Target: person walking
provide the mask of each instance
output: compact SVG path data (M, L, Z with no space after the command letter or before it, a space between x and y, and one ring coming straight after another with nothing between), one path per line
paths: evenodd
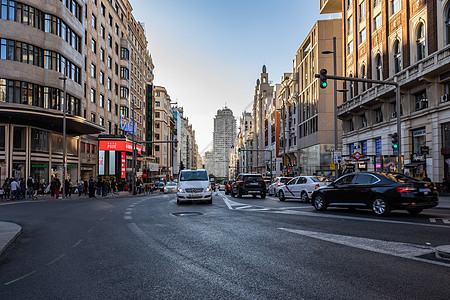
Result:
M55 198L58 199L59 197L61 185L61 182L59 178L57 177L55 177Z
M102 196L107 196L108 192L109 192L108 188L108 184L107 180L103 179L102 186Z
M97 180L97 186L96 184L97 190L97 195L100 196L102 195L102 190L103 184L101 179L99 178L98 182Z
M11 186L11 201L18 200L18 194L20 189L20 185L19 184L14 177L13 179L12 177Z
M33 195L32 199L35 200L39 199L38 198L38 193L40 189L39 186L39 181L37 180L35 180L33 187Z
M117 185L115 179L113 178L111 182L111 187L113 195L114 194L116 194Z
M28 190L28 199L33 198L34 194L34 178L33 180L32 176L29 176L26 183Z
M82 179L80 177L80 181L79 179L77 187L79 196L80 198L83 191L84 187L84 183Z
M52 178L50 184L50 188L51 198L54 198L55 194L56 187L55 189L56 182L55 177L52 176Z
M20 188L19 189L19 199L25 199L26 195L26 183L24 178L20 178L19 183Z
M89 198L95 198L95 192L96 184L92 177L91 177L88 184L89 196Z
M5 181L2 186L4 193L4 197L5 201L10 200L10 181L8 177L6 180L5 178Z

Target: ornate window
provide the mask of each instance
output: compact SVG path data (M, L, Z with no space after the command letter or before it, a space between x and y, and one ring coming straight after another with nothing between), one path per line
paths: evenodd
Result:
M394 69L395 73L397 73L401 71L401 50L400 41L398 40L396 40L394 44L393 51L394 49Z
M425 56L425 31L424 24L422 23L420 23L417 29L417 38L416 42L417 48L417 59L418 61L424 58Z
M361 77L364 79L368 78L367 77L366 71L366 67L367 66L363 65L361 71ZM365 82L363 82L361 83L362 91L364 92L366 91L366 87L367 87Z
M380 54L377 54L376 59L376 79L378 80L382 80L382 59Z

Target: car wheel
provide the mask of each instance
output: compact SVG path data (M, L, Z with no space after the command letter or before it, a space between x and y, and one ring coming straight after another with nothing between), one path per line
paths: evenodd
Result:
M416 215L422 212L424 210L420 208L410 208L412 209L407 209L408 213L410 213L412 215Z
M324 196L320 194L318 194L314 197L313 204L314 208L319 211L323 211L327 209L327 205L325 201Z
M266 194L264 193L261 194L261 199L265 199L266 198Z
M306 192L304 190L301 194L301 198L302 202L307 203L309 200L309 198Z
M254 197L252 198L256 198L257 195L255 194L251 195Z
M389 206L385 199L381 197L377 197L373 200L372 205L372 210L376 216L386 216L388 215L390 211Z
M283 202L285 201L285 196L283 191L279 191L278 196L279 200Z

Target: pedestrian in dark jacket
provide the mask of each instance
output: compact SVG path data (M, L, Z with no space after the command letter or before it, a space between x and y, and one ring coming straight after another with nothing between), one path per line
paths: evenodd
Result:
M91 177L88 184L89 196L89 198L95 198L95 192L96 184L92 177Z
M61 182L59 178L57 177L55 177L55 196L57 200L59 197L61 185Z
M28 198L33 198L34 192L34 181L32 177L33 176L29 176L26 183L27 184L28 192Z

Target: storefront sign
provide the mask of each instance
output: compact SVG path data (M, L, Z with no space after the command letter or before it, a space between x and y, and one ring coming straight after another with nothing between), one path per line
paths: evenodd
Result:
M419 154L413 153L415 154L412 154L411 158L411 162L425 162L426 160L426 155L424 154Z
M99 143L99 150L110 151L121 151L132 152L133 148L133 144L131 142L125 141L118 141L104 140L100 140ZM141 154L142 147L140 145L136 145L136 148L138 152L138 154Z
M99 175L106 175L104 174L105 170L104 166L105 160L105 151L99 151Z
M126 178L126 156L125 152L121 152L121 177L122 179Z
M115 175L116 159L116 152L114 151L110 151L109 154L109 175Z
M429 154L429 147L427 146L421 146L420 150L421 148L421 154Z
M367 164L365 163L358 163L358 168L361 169L367 169Z

